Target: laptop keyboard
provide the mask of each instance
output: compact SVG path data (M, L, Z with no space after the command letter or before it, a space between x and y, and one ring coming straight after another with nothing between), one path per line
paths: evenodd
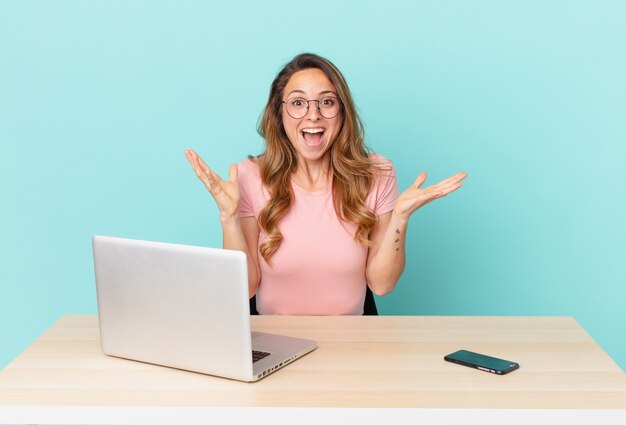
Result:
M270 355L270 353L261 351L253 350L252 351L252 355L253 363L258 361L269 355Z

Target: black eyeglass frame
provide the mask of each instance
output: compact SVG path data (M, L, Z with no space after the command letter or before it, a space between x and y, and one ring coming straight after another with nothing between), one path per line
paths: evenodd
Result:
M289 113L288 107L286 109L289 116L295 119L302 119L308 114L309 110L309 105L311 101L317 102L318 111L322 117L326 119L330 119L334 118L340 114L343 103L339 98L332 96L327 96L321 99L313 99L309 100L302 97L296 97L289 99L286 101L281 101L281 103L286 105L288 102L288 100L299 99L307 102L307 106L306 111L301 117L295 117ZM326 99L336 99L339 103L339 108L336 114L331 117L327 117L322 113L322 109L320 107L320 102Z

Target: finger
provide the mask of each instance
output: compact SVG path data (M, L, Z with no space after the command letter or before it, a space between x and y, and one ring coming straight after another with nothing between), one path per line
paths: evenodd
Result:
M192 151L192 156L194 167L199 177L206 185L207 181L213 186L215 185L220 186L223 181L218 174L215 173L203 160L198 154Z
M463 180L468 177L467 173L463 172L459 172L453 176L451 176L455 178L452 180L459 182Z
M196 155L198 162L204 171L206 173L212 177L212 179L219 183L223 182L223 181L219 175L212 170L211 169L203 160L200 156Z
M196 153L192 150L185 150L184 152L187 160L192 166L193 168L194 163L193 154L195 154Z
M435 195L433 199L443 197L462 187L462 183L461 182L457 182L457 183L447 186L436 191L435 190Z
M199 161L201 160L199 156L194 152L190 150L189 154L188 159L196 175L207 188L211 194L215 195L219 192L220 186L217 181L215 177L216 175L210 170L206 164L202 165Z
M236 164L231 164L230 168L229 169L229 174L230 182L233 183L237 183L238 173L238 168Z
M208 170L203 167L199 162L198 158L200 158L196 155L194 153L191 157L191 161L190 161L193 168L196 173L197 177L201 179L202 181L206 183L206 179L212 177L208 171Z
M202 173L201 172L201 168L199 164L198 165L197 157L193 151L185 151L186 157L188 161L192 167L197 176L200 178Z
M418 188L420 188L425 181L427 177L427 176L426 172L421 172L418 176L414 182L412 186L414 186Z
M467 174L463 173L459 173L456 175L452 177L456 177L452 179L451 179L445 184L439 186L438 189L444 191L448 193L451 191L450 188L453 187L462 182L462 180L466 178Z
M446 186L455 184L460 181L467 177L467 174L463 172L460 172L432 186L438 189L440 189Z

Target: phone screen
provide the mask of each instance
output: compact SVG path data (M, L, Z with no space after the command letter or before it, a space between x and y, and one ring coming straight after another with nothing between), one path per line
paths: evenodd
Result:
M519 364L515 362L488 356L465 350L460 350L444 357L445 360L451 362L493 373L500 374L505 374L513 371L519 368Z

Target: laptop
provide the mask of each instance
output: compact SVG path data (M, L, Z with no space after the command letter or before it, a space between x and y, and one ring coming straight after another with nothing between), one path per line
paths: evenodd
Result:
M258 380L315 349L316 341L258 332L251 332L248 290L247 260L244 253L238 251L100 236L93 236L93 249L102 351L107 355L249 382Z

